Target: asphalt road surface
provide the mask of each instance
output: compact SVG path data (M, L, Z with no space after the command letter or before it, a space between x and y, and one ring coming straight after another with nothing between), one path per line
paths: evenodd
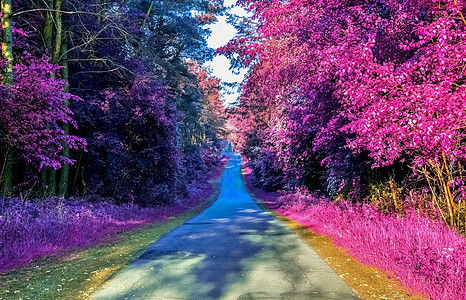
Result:
M253 202L245 190L241 175L241 156L232 152L230 161L222 177L222 191L218 200L201 214L164 236L150 247L126 269L113 278L106 287L96 292L93 296L97 299L227 299L359 299L356 295L328 265L288 227L265 212Z

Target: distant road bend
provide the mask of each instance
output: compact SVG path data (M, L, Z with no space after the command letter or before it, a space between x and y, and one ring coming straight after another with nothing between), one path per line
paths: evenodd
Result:
M103 300L118 299L307 299L360 299L328 265L288 227L265 212L253 202L245 190L241 175L241 156L231 152L231 159L222 177L222 191L218 200L201 214L164 236L150 247L126 269L113 278L106 287L95 293L95 299Z

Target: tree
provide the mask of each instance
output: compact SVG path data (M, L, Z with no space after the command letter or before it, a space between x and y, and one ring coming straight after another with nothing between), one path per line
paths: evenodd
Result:
M65 104L66 99L80 100L62 89L67 83L60 78L59 72L61 68L47 62L29 42L30 37L19 27L13 27L11 18L13 14L9 2L1 7L10 10L3 16L9 16L3 21L2 26L7 26L2 30L4 47L4 55L7 67L5 73L2 98L0 100L2 104L2 115L0 122L1 142L10 154L5 157L4 174L6 186L11 186L12 171L11 166L8 162L11 158L11 153L14 149L19 159L24 159L28 162L33 163L40 168L47 167L54 169L58 168L63 164L72 163L69 157L63 156L58 153L65 147L70 146L77 149L86 143L82 140L60 129L57 124L62 124L66 126L70 124L76 125L71 117L65 115L71 113Z
M12 5L11 0L1 0L1 11L2 15L1 19L2 29L2 58L4 59L5 63L2 74L2 79L3 85L7 87L13 83L13 50L12 27L12 22L11 18L12 12ZM2 194L7 195L11 193L13 170L13 150L9 144L7 143L4 162L0 175L1 190Z
M155 205L168 202L178 195L188 194L204 175L206 166L211 166L219 159L216 153L220 146L222 120L217 80L209 79L206 71L191 67L194 58L200 63L211 55L212 50L207 48L205 40L208 33L202 26L215 19L214 15L224 9L219 1L125 1L111 2L98 0L86 1L69 1L53 0L39 1L19 0L15 7L15 24L29 33L13 49L19 76L9 93L19 98L12 102L1 97L3 113L0 117L0 138L14 138L14 147L18 150L19 164L28 167L27 174L15 173L18 181L28 181L21 186L33 186L32 179L38 175L37 170L28 169L33 165L43 170L43 181L50 194L54 194L57 187L54 182L59 178L58 193L65 196L67 191L74 194L94 193L115 199L120 202L134 201L144 205ZM38 84L28 88L35 91L20 98L27 88L24 84L27 77ZM33 114L32 108L38 113L28 122L16 122L24 116ZM40 85L46 86L42 95L38 93ZM87 149L79 147L87 141ZM42 126L31 121L38 120ZM22 132L34 133L25 136ZM48 108L52 113L45 114Z
M327 168L325 176L330 193L356 188L376 171L388 180L390 169L401 175L408 173L400 170L410 167L418 174L426 174L424 183L418 180L417 186L428 185L439 204L447 213L449 223L453 222L459 209L456 203L464 200L464 189L461 184L465 157L464 131L465 117L463 68L465 64L463 38L465 27L461 4L454 2L440 3L428 0L413 3L386 1L270 1L241 1L254 13L253 35L240 35L218 51L229 56L250 69L242 88L240 115L253 127L241 126L243 148L258 155L263 151L276 154L273 162L287 173L301 177L316 165L305 165L309 159L320 157Z

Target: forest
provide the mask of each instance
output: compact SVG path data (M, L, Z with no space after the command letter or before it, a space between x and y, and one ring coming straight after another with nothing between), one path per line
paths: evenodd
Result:
M15 1L1 1L2 25L2 80L0 88L0 180L2 199L0 210L0 271L19 265L56 248L81 245L101 237L107 227L113 231L161 218L161 211L176 211L180 203L187 205L210 191L205 182L207 172L220 163L220 150L224 147L223 108L220 97L220 80L211 76L201 64L213 56L206 43L208 33L204 25L214 21L216 15L224 9L219 1L63 1L59 0Z
M327 237L361 262L391 272L410 292L423 294L428 299L466 299L466 48L466 4L461 1L416 0L408 1L378 0L238 0L252 17L228 17L239 33L219 50L207 47L208 26L227 10L222 0L117 0L113 1L93 0L1 0L2 48L0 95L0 272L11 270L55 251L96 243L104 236L166 219L196 205L214 192L206 181L224 166L226 159L220 154L230 140L242 157L244 178L248 189L263 197L272 209ZM248 69L236 104L225 108L222 102L222 82L202 66L215 55L224 55L232 61L232 69Z

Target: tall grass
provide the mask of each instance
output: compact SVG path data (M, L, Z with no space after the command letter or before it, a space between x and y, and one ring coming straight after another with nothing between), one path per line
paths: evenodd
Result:
M148 223L162 221L196 206L206 199L214 192L214 188L207 180L217 178L221 173L228 159L224 157L218 165L212 168L203 181L194 183L188 186L186 197L176 199L168 206L153 208L142 208L133 204L115 205L93 196L92 203L86 199L78 198L66 200L58 197L54 197L43 200L24 201L16 198L0 198L0 273L4 272L29 263L34 259L53 253L63 252L78 247L89 247L100 243L104 237L112 237L115 233L132 229L143 226Z
M127 204L119 206L104 202L96 204L89 203L82 199L66 200L58 198L51 198L46 201L22 201L18 199L1 199L0 216L0 272L6 271L27 263L33 259L60 250L65 250L83 246L90 246L97 243L101 239L114 233L139 227L147 223L166 219L171 213L170 208L141 208L132 204Z
M363 263L376 266L386 271L393 272L405 286L413 291L422 293L433 299L466 299L466 238L461 236L451 229L441 220L433 220L425 216L419 216L416 210L409 210L404 215L382 212L368 204L357 205L344 201L337 203L333 203L299 190L296 194L281 195L273 202L269 202L270 206L278 212L296 220L314 231L331 237L336 245L347 249L350 254Z

